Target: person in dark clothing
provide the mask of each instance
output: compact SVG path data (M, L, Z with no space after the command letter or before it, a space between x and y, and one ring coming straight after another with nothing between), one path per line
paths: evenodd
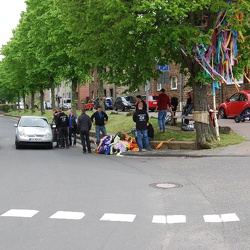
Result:
M89 137L89 131L91 130L92 122L90 116L88 116L85 112L87 111L84 109L82 109L82 113L78 118L77 124L79 132L80 132L81 141L83 149L83 153L86 153L86 147L87 145L88 152L91 153L91 149Z
M69 109L69 145L72 146L72 136L73 134L73 139L74 147L76 144L76 140L77 124L77 117L78 116L74 115L74 111L71 109Z
M53 136L55 143L56 141L56 146L54 147L59 148L59 131L57 130L57 126L54 130L53 128ZM54 108L52 111L53 116L52 117L52 124L55 125L57 124L57 118L58 114L56 109Z
M141 103L143 104L143 110L146 111L147 111L147 105L145 101L143 100L142 99L141 95L137 95L136 98L136 104L135 102L136 112L138 109L138 104Z
M100 142L100 133L101 131L103 136L104 136L108 135L107 134L105 126L108 120L108 117L106 113L102 111L101 107L99 106L98 105L97 110L91 117L91 120L95 126L96 137L97 141L97 146L99 146Z
M68 117L61 109L58 109L57 114L58 112L57 120L57 124L56 124L59 134L60 147L63 148L69 148L68 137L68 126L69 122Z
M149 119L148 113L147 112L143 110L143 105L144 104L140 103L138 105L138 110L134 113L133 118L133 120L136 124L137 142L139 149L140 153L142 151L143 145L143 141L147 151L151 151L148 138L148 131L147 126Z
M148 140L150 141L154 140L154 129L151 123L148 123L147 127L148 133Z
M188 93L188 95L187 102L185 106L183 108L183 116L188 116L188 114L192 111L194 107L192 94L190 90Z
M176 113L178 104L178 98L176 97L172 97L171 100L172 114L172 121L171 125L174 126L172 125L177 125L176 119L177 121L177 119L173 117L177 114Z

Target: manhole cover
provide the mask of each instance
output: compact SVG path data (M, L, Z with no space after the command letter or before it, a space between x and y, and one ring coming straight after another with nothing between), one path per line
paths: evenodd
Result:
M178 188L183 187L183 185L176 183L152 183L154 184L150 184L149 186L154 188L163 189Z

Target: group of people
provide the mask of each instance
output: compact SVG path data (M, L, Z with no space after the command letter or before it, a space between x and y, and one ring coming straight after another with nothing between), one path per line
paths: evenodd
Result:
M53 114L53 122L56 126L56 140L57 144L56 147L65 148L69 148L69 146L77 145L76 144L77 122L77 117L74 113L72 109L68 110L69 115L65 114L61 109L54 109L52 110ZM73 137L73 143L72 140L72 135Z
M96 140L97 148L101 141L101 133L103 137L107 135L105 124L106 125L108 121L108 116L99 105L96 112L95 112L90 116L86 114L86 110L82 109L81 115L77 118L72 109L68 111L69 115L67 115L60 109L57 110L53 109L53 121L56 125L57 141L56 147L67 148L70 146L76 145L76 134L80 134L83 151L83 153L91 153L90 139L89 138L92 125L95 125ZM136 109L132 118L135 123L136 131L136 140L140 152L144 147L147 151L151 150L149 141L154 139L154 129L152 125L149 121L149 116L147 110L147 105L140 95L137 95ZM160 132L166 132L166 121L167 111L169 110L173 117L177 109L178 99L174 97L170 98L165 92L165 88L161 88L158 100L158 104L155 111L158 112L158 123ZM193 100L190 92L188 92L189 97L186 106L184 115L189 113L193 107ZM172 125L176 125L176 120L172 119Z
M96 132L97 146L100 142L100 132L103 136L107 135L105 125L108 121L108 117L106 113L102 111L101 106L97 106L97 111L90 116L86 114L86 110L82 109L82 114L78 117L75 115L72 109L69 110L69 117L60 109L53 109L53 122L56 126L57 143L56 147L65 148L69 148L71 146L76 145L76 134L80 134L81 141L83 149L83 153L91 153L91 148L89 136L90 136L90 131L94 123ZM71 141L73 136L73 142Z

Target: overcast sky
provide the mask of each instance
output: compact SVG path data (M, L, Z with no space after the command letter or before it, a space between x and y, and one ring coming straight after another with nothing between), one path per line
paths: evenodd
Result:
M19 23L20 15L23 10L24 12L26 7L25 2L25 0L0 0L0 47L8 42L12 36L12 30L16 28L17 24Z

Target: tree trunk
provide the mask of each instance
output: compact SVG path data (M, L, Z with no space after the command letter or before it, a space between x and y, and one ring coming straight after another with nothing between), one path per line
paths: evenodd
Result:
M200 83L194 83L193 86L194 109L194 115L196 134L196 138L197 148L200 149L206 149L211 148L210 144L211 142L216 140L216 135L215 130L210 120L209 115L207 103L207 90L206 85L204 85Z
M103 82L104 81L100 78L99 74L99 70L97 70L97 76L98 90L99 104L101 107L103 111L105 111L104 98L103 99L104 95Z
M77 104L76 92L77 88L77 79L75 76L72 80L72 101L71 101L73 112L74 110L74 114L76 114Z
M41 88L40 91L40 105L41 115L44 115L45 114L44 107L44 95L43 88Z
M51 95L51 101L52 109L56 108L55 107L55 88L54 77L52 76L50 76L50 81Z
M31 109L33 114L35 112L34 101L35 103L35 99L34 95L35 97L34 92L32 92L31 95Z

